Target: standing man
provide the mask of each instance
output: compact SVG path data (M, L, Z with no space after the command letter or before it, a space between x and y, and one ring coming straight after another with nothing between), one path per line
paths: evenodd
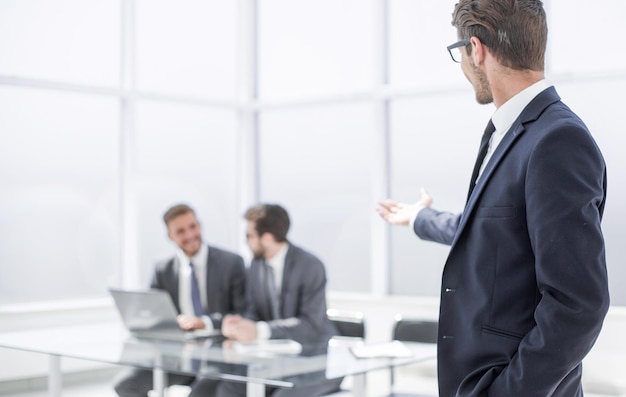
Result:
M242 313L245 306L245 270L243 259L238 255L203 243L200 225L192 208L183 203L172 207L165 212L163 219L167 228L168 237L180 248L175 256L157 264L153 276L150 287L164 290L169 293L179 313L178 322L181 328L185 330L205 329L209 330L221 328L223 315L234 313ZM152 372L141 369L128 369L119 374L115 381L115 389L120 397L146 397L153 386ZM168 384L182 384L192 386L190 396L210 396L214 394L217 381L169 373Z
M282 206L271 204L261 204L248 209L245 215L247 226L246 238L254 257L248 272L246 296L246 308L244 316L231 315L224 318L222 332L226 337L243 342L260 341L270 339L292 339L302 343L314 343L325 342L336 333L326 314L326 276L324 266L318 258L304 250L290 243L287 239L290 221L287 211ZM279 389L267 388L268 395L275 397L308 397L319 396L339 389L341 379L335 379L310 387L287 389ZM246 396L246 385L241 383L223 382L219 384L217 397Z
M496 108L484 138L486 157L479 156L470 185L467 203L461 215L431 209L431 198L423 191L417 204L401 204L388 199L379 206L379 215L392 224L411 225L419 238L451 245L443 273L440 306L438 352L439 389L441 397L575 397L583 395L581 383L582 360L592 347L600 331L609 303L604 241L600 225L606 199L606 170L602 155L583 122L561 101L554 88L544 80L544 59L547 37L546 17L541 0L462 0L455 7L452 24L456 27L459 41L447 47L476 91L476 100L482 104L494 103Z

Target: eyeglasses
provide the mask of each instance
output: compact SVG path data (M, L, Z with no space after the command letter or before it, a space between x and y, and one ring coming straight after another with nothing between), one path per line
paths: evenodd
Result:
M448 46L447 49L453 61L457 63L461 63L462 58L461 47L467 46L471 43L470 40L465 39L457 42Z

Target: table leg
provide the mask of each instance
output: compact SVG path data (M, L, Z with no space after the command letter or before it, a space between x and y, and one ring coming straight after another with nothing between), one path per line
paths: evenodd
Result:
M248 382L247 385L247 397L265 397L265 385L263 384Z
M365 396L367 395L366 386L366 374L364 373L360 373L362 374L353 375L353 382L352 387L353 391L352 395L357 396Z
M166 374L163 369L159 368L153 368L153 389L155 392L157 397L164 397L164 392L166 385Z
M62 380L61 367L60 356L56 355L49 355L49 363L48 386L48 393L50 397L61 397L62 387Z

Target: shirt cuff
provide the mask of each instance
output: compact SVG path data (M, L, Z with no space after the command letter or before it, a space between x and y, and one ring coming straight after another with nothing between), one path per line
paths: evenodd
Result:
M212 320L209 316L203 315L201 318L205 325L205 328L203 328L207 331L212 331L214 330L214 326Z
M262 341L269 340L271 336L271 331L270 327L268 323L263 321L259 321L256 323L257 329L257 341Z
M425 205L421 204L415 204L410 215L410 221L409 225L411 230L414 232L414 225L417 217L420 211L425 208Z

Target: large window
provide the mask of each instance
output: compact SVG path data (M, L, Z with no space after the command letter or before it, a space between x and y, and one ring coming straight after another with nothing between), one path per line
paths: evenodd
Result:
M243 210L259 201L282 202L293 217L292 241L315 253L326 264L330 291L438 296L439 281L449 247L419 241L408 229L387 226L375 213L377 201L389 197L408 202L418 198L420 186L429 190L438 208L461 212L480 135L494 107L479 105L459 66L450 60L445 47L458 39L450 21L455 0L243 0L233 1L211 0L0 0L0 225L0 304L106 297L106 286L145 287L155 262L174 253L161 218L167 206L186 201L198 211L206 241L250 257L244 238ZM626 88L626 52L618 50L626 29L620 19L626 12L623 0L598 0L591 10L586 1L544 0L550 23L546 76L566 101L586 121L604 153L608 165L609 193L604 222L613 304L626 305L626 293L618 287L626 281L622 264L621 226L626 220L620 203L626 200L626 190L618 180L626 171L621 151L624 141L620 107Z

